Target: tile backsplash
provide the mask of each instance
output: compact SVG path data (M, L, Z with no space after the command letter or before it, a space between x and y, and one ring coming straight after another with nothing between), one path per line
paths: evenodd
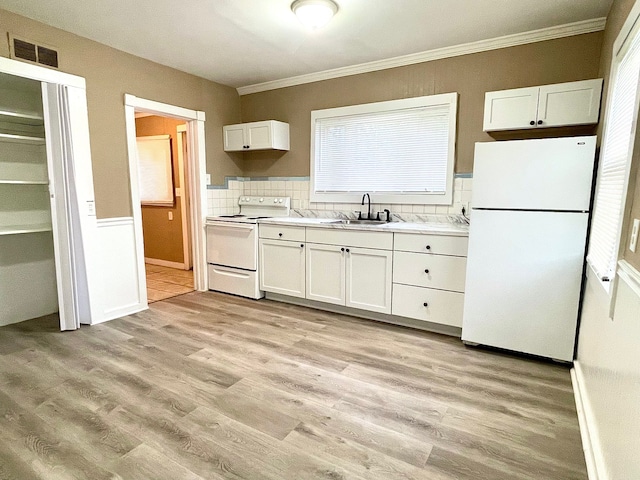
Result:
M271 177L267 178L227 177L224 186L209 186L207 190L208 216L227 215L238 213L238 198L242 195L291 196L291 210L333 211L350 214L363 209L359 203L321 203L309 201L309 190L310 182L308 177ZM468 205L471 199L472 179L467 175L459 175L454 180L453 205L433 205L396 204L390 205L376 203L374 193L371 206L372 212L377 212L388 208L392 213L400 214L404 217L411 215L459 215L464 204Z

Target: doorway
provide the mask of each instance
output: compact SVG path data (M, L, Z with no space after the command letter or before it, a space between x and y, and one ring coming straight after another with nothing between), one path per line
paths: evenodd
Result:
M191 252L191 238L188 225L189 213L189 203L187 177L185 173L188 145L186 124L184 120L140 112L135 112L136 136L138 151L139 190L141 200L147 297L150 303L194 291Z
M125 95L125 101L131 194L138 269L139 298L143 309L149 303L195 290L207 290L204 262L205 257L203 220L206 213L205 155L204 148L204 113ZM164 144L165 156L169 158L166 169L154 167L145 170L144 159L138 155L140 139L158 139L157 145ZM166 186L149 196L142 184L149 178L152 183Z

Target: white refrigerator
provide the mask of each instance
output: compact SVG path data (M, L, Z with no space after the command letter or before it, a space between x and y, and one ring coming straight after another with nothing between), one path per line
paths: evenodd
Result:
M469 243L462 334L462 340L471 344L480 344L565 361L573 360L594 167L596 136L478 143L475 150Z

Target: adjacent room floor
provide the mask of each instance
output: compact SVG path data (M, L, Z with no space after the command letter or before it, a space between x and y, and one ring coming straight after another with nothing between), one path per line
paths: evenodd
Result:
M145 264L147 284L148 303L151 303L173 297L194 291L194 286L193 271L149 264Z
M0 328L0 478L241 479L484 479L587 479L568 368L466 347L458 339L264 300L256 301L212 293L192 293L152 304L148 311L73 332L60 332L48 318Z

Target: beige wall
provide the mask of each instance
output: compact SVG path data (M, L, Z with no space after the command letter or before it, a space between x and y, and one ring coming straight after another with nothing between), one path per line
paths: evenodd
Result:
M603 32L588 34L435 61L253 94L241 97L242 121L274 119L290 123L291 139L291 150L286 153L257 152L245 154L245 175L292 176L309 176L310 114L311 110L434 94L452 92L459 92L459 104L456 173L472 172L474 142L492 139L482 131L485 91L505 89L594 78L598 76L599 61Z
M9 57L7 32L38 42L56 47L59 54L60 71L86 77L94 180L98 218L130 216L132 212L130 198L124 114L124 94L128 93L143 98L206 112L207 171L212 174L214 183L221 183L225 175L240 175L242 171L241 158L234 158L223 152L221 128L223 124L234 123L240 121L240 107L238 95L235 89L205 80L140 58L0 9L0 55Z
M159 206L142 206L142 216L145 258L150 258L179 263L184 263L181 203L183 197L176 197L173 207ZM174 188L182 187L180 183L178 155L177 126L185 123L180 120L156 116L149 116L136 119L136 133L138 137L158 135L170 135L173 172L173 182ZM172 212L173 219L169 221L169 212Z

